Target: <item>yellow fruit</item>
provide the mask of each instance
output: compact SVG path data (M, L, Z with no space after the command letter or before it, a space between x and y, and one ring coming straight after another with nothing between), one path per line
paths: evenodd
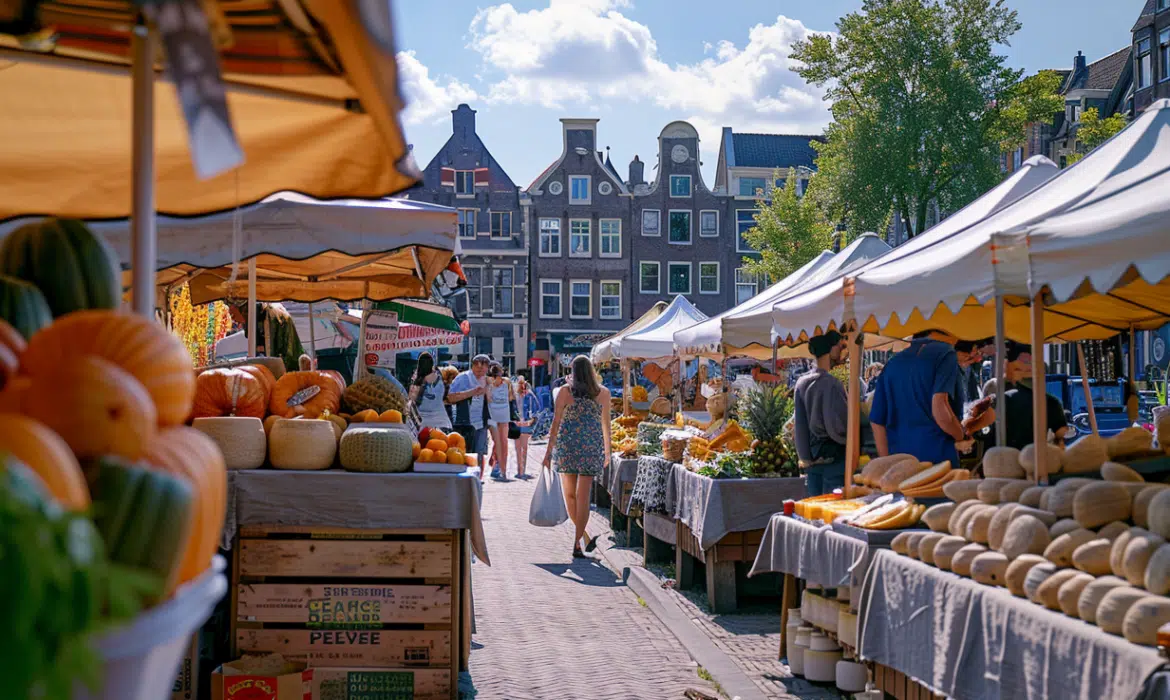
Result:
M419 453L418 458L417 458L419 462L427 463L433 461L434 455L434 451L430 449L422 449Z
M399 423L403 423L403 417L401 412L397 410L392 409L385 411L380 415L378 419L380 422Z
M418 461L421 451L421 446L417 441L412 444L412 454L414 459Z
M440 430L432 428L430 432L428 440L440 440L446 443L447 441L448 435Z
M451 448L446 451L446 463L453 465L464 464L464 456L461 450L457 448Z
M449 447L455 447L464 450L466 446L465 444L465 440L461 434L456 432L453 432L447 435L446 440Z

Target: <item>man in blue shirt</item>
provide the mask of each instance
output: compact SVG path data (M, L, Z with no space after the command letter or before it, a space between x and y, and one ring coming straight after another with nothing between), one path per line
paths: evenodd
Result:
M485 422L484 396L487 392L485 378L491 359L486 355L478 355L473 358L470 369L459 374L452 381L448 391L447 401L455 407L454 429L464 437L467 451L476 453L478 457L482 480L484 476L487 445L487 430Z
M969 439L952 406L958 397L959 365L953 346L957 338L941 331L925 331L916 335L908 348L897 354L887 363L878 379L870 414L870 419L879 456L900 453L911 454L920 460L935 463L949 460L953 466L959 464L956 443Z

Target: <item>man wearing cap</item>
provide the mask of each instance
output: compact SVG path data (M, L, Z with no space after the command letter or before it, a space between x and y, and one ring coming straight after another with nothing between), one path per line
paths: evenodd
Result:
M829 372L831 368L841 364L847 352L847 341L835 330L812 338L809 342L809 349L816 359L816 367L799 378L794 389L794 437L800 463L806 467L807 492L811 496L822 495L844 485L848 411L847 393L841 382Z
M1004 394L1005 428L1006 446L1022 449L1033 442L1033 387L1031 379L1031 346L1013 342L1008 353L1007 377L1009 389ZM1057 445L1063 445L1068 426L1063 407L1058 399L1050 394L1046 394L1047 408L1047 430L1054 434ZM986 447L996 445L996 434L992 430L986 439Z

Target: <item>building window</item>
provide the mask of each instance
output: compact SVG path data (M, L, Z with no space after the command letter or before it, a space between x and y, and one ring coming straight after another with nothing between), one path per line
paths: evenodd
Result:
M570 319L586 319L591 318L592 314L591 304L592 300L591 292L592 290L592 283L588 280L571 280L570 285L571 290L570 303Z
M591 257L591 221L587 219L570 219L570 257Z
M720 266L718 262L699 262L700 281L699 294L718 294L720 290L719 271Z
M659 294L661 289L660 280L660 263L642 261L639 267L639 290L641 294Z
M540 280L540 318L561 318L562 314L562 281L558 280Z
M474 196L474 171L455 171L455 191L457 195L465 195Z
M1170 8L1170 0L1157 0L1156 11L1162 11Z
M759 210L753 209L741 209L736 211L736 251L742 253L753 253L758 252L749 244L744 235L748 231L756 226L755 217Z
M1163 81L1170 80L1170 27L1162 31L1159 35L1159 81ZM1170 0L1165 0L1165 2L1170 2Z
M464 266L464 270L467 282L468 313L472 315L479 315L482 311L482 306L481 302L482 296L483 270L482 266Z
M735 270L736 304L738 305L743 303L755 296L758 292L758 280L756 275L741 267Z
M621 307L621 281L608 281L604 280L600 282L600 318L604 320L611 320L622 318Z
M513 270L509 268L494 268L492 272L494 289L493 300L493 315L513 315Z
M551 218L541 218L539 221L539 256L554 256L558 257L562 254L560 245L561 239L561 223L559 219Z
M763 195L766 187L766 179L753 177L739 177L739 196L750 196L754 197Z
M1152 84L1151 65L1151 42L1149 38L1144 38L1137 43L1135 77L1136 89L1141 89L1148 88Z
M689 295L691 292L691 263L687 262L668 262L668 294L674 294Z
M700 212L700 237L717 237L719 232L718 229L718 211L712 210L705 210Z
M1071 105L1071 120L1074 124L1080 122L1082 113L1082 107L1080 103L1075 104Z
M491 238L502 239L506 239L512 236L512 212L491 212Z
M691 211L670 210L669 215L669 242L676 244L690 244L692 240L691 221Z
M474 239L476 236L476 224L477 210L473 209L458 209L458 232L459 238L468 239Z
M599 257L621 257L621 219L601 219L599 222Z
M670 196L678 198L687 197L691 196L691 175L670 175Z
M1023 156L1023 148L1021 147L1016 149L1013 153L1012 159L1013 163L1013 172L1017 171L1021 168Z
M656 237L660 236L660 210L652 209L644 209L642 212L642 235Z
M570 204L591 204L591 176L573 175L569 177L570 189Z

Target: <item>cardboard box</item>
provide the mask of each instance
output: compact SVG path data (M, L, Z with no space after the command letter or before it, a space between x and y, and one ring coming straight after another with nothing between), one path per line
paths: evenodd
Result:
M197 690L199 650L199 635L197 631L193 636L186 653L181 661L169 700L197 700L198 694Z
M312 700L313 695L312 688L313 672L305 663L288 661L277 653L263 656L247 657L221 666L212 674L211 700Z
M445 700L451 697L453 678L450 669L368 668L315 668L313 672L313 687L312 700Z

